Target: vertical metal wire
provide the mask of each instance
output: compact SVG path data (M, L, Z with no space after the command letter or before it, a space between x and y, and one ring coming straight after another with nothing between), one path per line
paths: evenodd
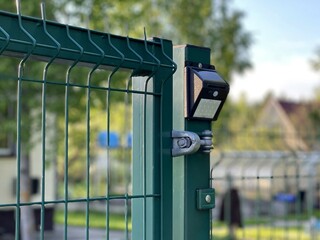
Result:
M320 189L319 188L320 186L318 185L319 183L319 175L317 171L319 171L320 162L318 161L314 163L314 169L313 167L314 173L313 178L315 182L315 187L314 191L315 195L314 194L312 198L315 198L316 196L316 199L314 199L314 203L312 207L312 209L314 209L315 211L316 207L315 204L317 204L317 206L320 206L320 197L319 193ZM316 234L316 237L320 235L319 230L319 228L314 231L318 231L314 234ZM317 216L315 212L315 218ZM319 216L318 218L318 223L319 221ZM320 156L318 156L318 160L319 158Z
M289 174L288 170L289 170L291 166L295 164L295 161L292 161L292 158L290 157L286 159L287 161L285 165L285 169L284 173L285 173L284 177L285 183L285 188L286 186L285 192L290 193L288 187L291 187L291 183L289 181L291 176ZM285 210L286 214L285 221L285 239L289 239L290 230L289 226L290 220L290 215L289 217L290 211L292 209L288 208L291 206L287 206L291 203L288 201L286 202L285 203Z
M269 185L268 198L269 196L269 206L268 219L269 235L269 239L272 239L272 230L271 232L272 226L272 207L273 192L272 183L274 178L273 177L273 173L274 165L280 162L273 159L272 158L272 162L270 166L270 170Z
M301 195L300 178L300 163L299 159L297 155L294 155L295 159L295 176L296 194L295 211L296 225L298 228L301 224L300 221L300 217L302 213ZM301 231L297 231L297 238L298 240L301 239Z
M275 170L279 168L278 167L282 165L286 158L286 156L284 155L278 157L277 161L275 161L271 168L271 183L274 183L274 181L279 179L282 176L280 175L275 176ZM272 231L270 231L270 239L274 239L274 237L277 232L278 231L276 231L278 227L275 224L273 220L274 220L274 216L272 210L270 213L270 229L272 229ZM270 199L273 199L273 190L272 185L274 184L271 184L270 191Z
M112 71L108 77L107 84L106 102L107 122L107 152L106 156L107 158L107 186L106 199L107 197L106 206L106 239L109 240L110 234L109 227L110 229L110 177L111 173L110 164L110 154L109 150L110 136L110 95L111 91L110 89L112 78L116 72L120 69L124 61L124 56L122 52L113 45L111 41L110 34L108 34L108 43L111 47L114 50L118 53L121 58L121 60L119 64Z
M46 152L45 154L46 148L46 98L47 80L47 76L48 70L50 66L54 61L60 52L61 48L61 46L59 42L47 31L46 22L45 2L43 1L42 0L41 7L41 14L43 22L43 29L45 34L53 41L56 46L57 53L56 51L56 53L45 66L43 72L42 96L42 109L41 128L42 150L42 160L41 191L41 205L40 228L40 239L43 240L44 238L45 213L45 187L46 159Z
M214 164L213 165L211 169L211 175L210 173L211 179L211 183L210 185L213 189L214 187L214 171L216 168L217 167L223 162L224 158L224 154L222 153L221 153L216 163ZM214 209L213 208L210 212L210 240L213 239L213 233L214 235L213 226L213 222L212 215L213 215L212 213Z
M90 234L89 230L90 226L90 132L91 134L90 127L90 107L91 85L91 81L93 74L98 68L101 64L105 56L104 52L92 39L90 30L88 30L88 38L91 44L99 51L101 56L99 61L96 63L88 74L87 79L87 93L86 114L86 240L90 239Z
M3 53L10 42L10 35L1 27L0 26L0 31L4 34L6 39L5 40L5 44L3 46L0 50L0 55L2 55L2 53Z
M261 198L260 180L260 172L262 168L265 164L264 159L261 159L261 163L259 165L258 163L256 174L257 178L256 183L256 189L257 193L256 200L256 205L257 211L256 209L257 214L256 216L256 220L259 221L260 217L259 218L260 214L261 208L260 210ZM257 226L257 239L260 239L261 235L261 230L260 225L261 225L258 221ZM265 156L264 157L265 159Z
M164 89L164 85L176 71L177 69L177 64L166 54L164 50L163 39L160 39L161 49L161 51L163 55L171 64L173 66L172 71L172 72L168 74L168 77L163 79L161 85L161 90L160 109L160 149L163 149L162 138L163 140L163 120L162 122L164 109L163 106L165 105L163 104L164 100L164 92L163 94ZM160 171L163 172L164 172L163 161L163 154L161 154L160 157L160 165L161 163ZM163 189L167 186L163 186L162 181L161 182L161 188L160 186L161 192L161 196L163 193ZM163 214L165 210L166 209L161 209L161 221L163 218ZM161 239L164 237L161 235L160 238ZM162 231L159 233L162 234ZM210 181L210 179L207 180ZM209 219L208 219L209 221L211 220ZM161 223L163 222L162 220Z
M232 212L231 203L231 197L232 171L232 167L234 163L235 162L231 161L226 165L225 180L226 189L225 192L225 201L226 201L224 205L224 221L228 230L228 234L231 234L231 216Z
M26 30L22 25L21 8L21 4L20 0L16 0L16 4L18 17L19 27L23 32L31 41L32 48L28 50L28 52L25 56L20 62L18 68L18 75L17 98L17 152L17 171L16 194L16 218L15 235L15 239L18 240L20 239L20 231L21 211L21 202L20 193L21 191L20 186L21 174L20 176L21 164L21 114L22 106L21 108L22 82L24 67L24 65L31 55L36 45L36 41Z
M147 215L146 210L147 204L146 202L147 198L146 193L147 195L147 182L146 178L147 178L146 156L147 152L146 153L147 135L146 125L147 121L146 119L147 113L147 109L146 111L147 103L147 97L148 85L151 78L156 74L160 67L160 62L149 50L147 46L147 38L146 31L144 28L144 37L145 49L149 56L150 56L154 59L157 64L157 67L147 79L145 82L144 89L144 93L143 120L143 143L144 147L143 154L143 240L146 240L147 231L146 226L146 221Z
M315 199L314 199L316 191L316 187L317 187L314 181L317 179L317 174L316 170L320 162L311 162L308 177L308 190L309 194L308 199L308 218L310 221L309 225L310 223L311 238L312 240L316 239L318 233L316 232L317 230L314 225L313 220L316 216L314 210L315 203ZM309 159L310 161L314 159Z
M132 78L137 71L142 67L143 58L132 48L130 44L130 40L128 36L127 37L127 44L128 48L139 60L139 65L137 68L133 70L129 78L128 79L126 87L125 100L125 126L128 126L128 121L127 123L128 118L129 98L129 90L132 82ZM128 205L129 187L130 181L129 176L125 175L125 183L126 187L125 200L125 239L129 239L129 232L128 219L129 221L128 214ZM126 131L125 131L126 133L128 132Z
M251 158L247 158L246 160L245 158L245 163L243 165L241 170L241 174L240 176L242 180L242 184L241 185L244 193L246 191L246 187L247 179L246 181L245 171L249 168L247 167L252 166L252 162L255 161L255 160ZM246 237L246 229L244 224L243 224L242 239L245 239ZM244 201L243 197L242 196L242 201Z
M68 238L68 205L69 201L68 178L68 159L69 151L68 147L69 135L68 136L69 128L69 103L70 81L70 75L72 70L79 62L84 52L83 48L76 40L71 37L68 24L67 26L66 24L67 36L79 49L79 55L78 57L67 70L66 76L65 97L65 124L64 122L65 128L65 141L64 143L65 149L64 164L65 162L64 169L64 193L65 197L64 202L65 200L64 211L64 239L67 240Z
M213 210L212 208L210 211L209 218L210 216L210 236L209 234L210 238L208 239L212 240L213 236L213 212L212 214ZM213 188L214 187L213 180L213 168L211 168L210 171L210 188Z
M126 166L125 167L124 179L125 189L125 207L124 211L125 221L125 229L124 236L125 234L125 239L129 239L129 231L128 222L129 220L128 215L129 187L129 173L127 167L129 166L126 152L124 149L122 150L124 158L124 163L128 165ZM124 99L125 107L124 120L125 118L124 125L124 132L125 134L129 134L128 127L129 109L128 111L129 105L129 89L130 83L132 80L132 74L128 79L127 84L126 91Z

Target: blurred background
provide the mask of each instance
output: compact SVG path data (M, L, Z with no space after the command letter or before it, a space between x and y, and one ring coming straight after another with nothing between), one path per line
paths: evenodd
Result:
M243 0L151 0L143 1L123 0L119 1L103 0L52 0L46 1L46 16L48 20L103 32L143 39L145 27L147 37L158 36L172 40L175 45L192 44L211 48L211 62L223 78L230 83L230 94L218 121L213 123L214 141L215 148L212 154L212 184L217 190L217 206L221 201L222 194L229 188L230 175L236 187L241 190L244 212L253 226L267 223L252 220L262 216L268 218L268 224L282 211L281 217L295 214L300 216L297 222L307 224L309 220L319 216L320 196L319 178L320 124L320 2L316 0L305 2L297 0L267 1ZM48 189L47 200L59 199L65 195L68 187L70 198L83 198L87 193L86 173L87 167L85 160L88 152L86 146L86 89L80 86L85 86L89 69L77 65L71 76L71 82L75 86L70 90L69 147L66 166L64 137L65 131L64 93L58 85L48 87L48 120L47 169L47 183L52 185ZM106 144L106 121L102 116L106 116L106 105L105 92L92 89L91 108L90 157L92 161L89 177L91 181L90 196L103 196L108 192L114 195L131 194L131 167L132 98L127 99L120 93L113 93L110 98L112 105L110 119L110 144ZM1 55L0 74L0 162L6 166L3 174L15 175L16 93L17 86L16 79L19 59L9 59ZM22 143L25 147L22 155L27 159L39 159L40 143L41 101L35 101L40 99L41 85L29 82L24 85L23 100L23 130ZM40 0L21 0L21 14L41 18ZM29 61L24 75L28 79L42 79L43 63ZM48 78L58 83L64 82L67 67L54 63L49 69ZM99 219L94 224L99 227L105 226L104 209L105 201L94 205L93 219ZM106 88L106 83L110 70L95 71L92 81L97 88ZM113 205L114 221L118 224L113 228L122 230L125 222L124 217L117 219L126 203L120 201ZM120 71L115 74L112 87L124 89L131 73ZM83 204L69 204L78 215L69 218L77 225L84 225ZM15 1L0 0L0 10L17 13ZM32 194L33 199L40 199L40 176ZM59 207L55 214L55 222L62 225L64 214ZM110 189L106 189L105 185L107 168L111 168ZM280 181L273 182L274 175L273 168L277 163ZM295 196L294 208L291 201L282 201L280 194L289 197ZM251 178L258 179L261 174L269 181L245 182ZM297 173L305 174L311 182L301 180ZM286 169L286 163L298 162L291 170ZM5 198L4 202L15 202L14 194L10 197ZM218 212L212 212L214 220L218 219ZM65 184L67 166L69 177ZM110 152L106 161L106 148ZM272 207L265 209L261 204ZM32 176L41 169L35 169ZM279 188L271 188L275 183ZM309 211L302 216L304 209ZM299 178L299 184L293 179ZM292 223L288 221L287 228ZM3 186L9 185L4 181Z

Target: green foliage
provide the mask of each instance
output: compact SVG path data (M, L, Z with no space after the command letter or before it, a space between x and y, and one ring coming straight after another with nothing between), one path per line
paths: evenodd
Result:
M220 73L227 81L231 82L232 78L232 73L237 72L241 73L251 67L248 51L252 43L252 35L244 29L242 25L242 20L244 17L244 13L230 8L231 1L213 1L209 0L199 1L186 0L168 1L162 0L154 1L150 0L137 2L130 0L115 1L107 0L66 1L60 0L59 14L62 19L68 19L71 23L79 25L88 26L92 29L111 32L116 34L129 35L133 37L142 37L142 30L145 26L149 36L159 36L173 40L173 44L191 44L208 47L212 49L212 62L217 68ZM223 124L226 133L230 133L229 125L232 118L238 119L233 110L232 104L227 102L217 124ZM249 120L246 124L250 124L251 117L240 111L239 114L243 115L243 120ZM218 138L222 143L224 138ZM237 127L243 127L242 123Z
M133 37L142 37L143 27L146 27L148 36L159 36L173 40L174 44L191 44L208 47L213 50L213 62L216 66L218 70L227 81L231 81L233 72L242 72L251 66L247 51L252 43L252 39L251 34L244 29L242 25L242 20L244 16L243 12L236 10L231 10L230 5L231 1L217 1L206 0L202 1L184 0L170 1L160 0L156 1L150 0L137 2L130 0L115 1L107 0L93 0L77 1L79 0L66 1L60 0L58 15L63 19L68 19L73 24L87 26L93 29L124 35L129 35Z
M222 149L248 149L253 146L254 140L249 139L247 133L254 128L254 126L256 119L258 106L250 104L249 103L245 95L242 95L240 99L237 102L227 101L222 112L222 115L219 119L213 126L214 131L216 134L215 138L220 140L215 145Z
M315 55L313 59L312 58L310 62L312 67L315 71L316 71L320 72L320 47L318 47L315 51ZM320 84L319 87L318 85L314 91L315 95L316 102L320 103Z
M251 66L251 65L247 52L252 42L251 34L244 30L241 22L244 16L244 13L237 10L230 10L230 1L208 1L210 0L196 2L191 0L179 0L174 2L171 7L172 9L172 13L170 17L172 23L176 23L179 19L179 24L172 24L176 29L176 40L181 42L210 47L213 52L213 57L212 61L222 75L227 81L231 81L232 75L231 77L232 72L242 72Z
M311 60L311 64L315 71L316 69L316 71L320 70L320 47L318 47L315 52L315 57Z
M22 15L26 15L36 17L41 17L41 12L40 3L43 1L37 0L30 0L26 1L20 1L21 3L21 11ZM17 13L16 1L12 0L13 1L1 0L0 1L0 10L10 12ZM55 5L55 1L45 1L46 5L46 12L47 18L52 19L53 19L55 10L56 10Z

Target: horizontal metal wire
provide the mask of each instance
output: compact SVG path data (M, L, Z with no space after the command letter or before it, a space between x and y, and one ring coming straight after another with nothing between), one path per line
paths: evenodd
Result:
M232 176L232 179L235 180L253 180L258 179L256 180L263 179L293 179L298 178L298 179L302 178L306 179L309 178L313 178L316 176L312 175L286 175L288 176L282 175L284 176L239 176ZM212 177L209 179L214 181L218 180L226 180L226 177Z
M123 200L140 199L142 200L146 198L159 198L162 196L159 194L147 194L145 195L137 195L117 196L104 196L100 197L84 198L71 199L65 200L67 199L62 199L47 201L39 201L21 202L20 204L12 203L4 204L0 204L0 208L7 207L28 206L46 204L44 205L53 204L62 204L67 202L70 203L85 202L90 201L88 202L102 201Z
M45 80L38 80L36 79L23 77L23 78L19 79L24 82L38 83L43 84L41 83L45 83L48 85L56 85L66 87L66 86L71 87L76 87L86 89L90 88L94 90L99 90L108 91L119 92L136 94L147 95L156 96L160 97L161 93L152 92L146 91L142 91L125 88L118 88L106 87L94 85L90 85L73 83L68 83L55 81ZM14 77L11 77L7 76L5 77L0 77L0 82L2 80L1 79L6 80L18 80Z

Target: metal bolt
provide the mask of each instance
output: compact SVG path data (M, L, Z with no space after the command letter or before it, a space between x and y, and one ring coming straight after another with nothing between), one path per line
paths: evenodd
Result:
M205 200L207 203L211 203L211 196L210 195L206 195Z
M201 62L200 64L199 62L198 67L201 68L203 67Z
M213 93L213 97L217 97L219 93L218 91L214 91Z
M188 140L186 138L182 138L177 141L177 145L181 148L186 148L188 145Z

